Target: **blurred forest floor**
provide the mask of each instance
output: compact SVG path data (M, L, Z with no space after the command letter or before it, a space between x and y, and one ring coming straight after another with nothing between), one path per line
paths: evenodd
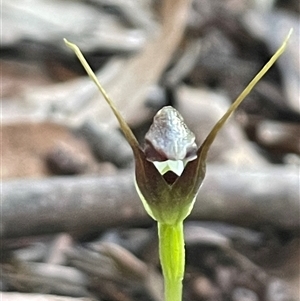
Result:
M163 281L159 265L155 223L146 215L134 187L132 153L118 126L116 119L72 52L64 44L63 37L78 45L97 74L100 81L136 135L141 144L156 112L164 106L171 105L180 112L200 144L219 118L281 44L291 27L295 30L285 53L245 100L214 142L208 160L207 175L191 215L185 223L186 251L186 273L184 281L184 301L299 301L300 261L299 227L300 223L300 187L299 176L300 154L300 105L299 101L300 69L299 43L300 29L300 8L298 0L249 0L175 0L94 0L78 1L56 0L2 0L1 63L1 166L2 188L1 221L1 291L3 301L163 301Z

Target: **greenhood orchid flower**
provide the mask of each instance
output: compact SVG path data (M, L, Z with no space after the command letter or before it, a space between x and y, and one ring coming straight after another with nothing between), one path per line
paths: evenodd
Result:
M154 118L154 121L145 137L145 146L140 155L142 159L140 162L136 162L136 186L137 190L146 210L151 217L161 223L168 224L175 224L184 220L186 216L190 213L194 201L204 177L203 169L198 175L197 167L198 152L194 134L188 128L184 122L182 116L173 108L168 106L161 109Z
M133 151L135 162L135 181L137 191L148 214L158 222L160 258L165 281L165 301L180 301L182 293L182 282L184 271L184 254L183 221L191 213L195 200L205 176L207 154L217 134L231 115L250 92L255 85L270 68L284 51L291 33L291 31L281 46L240 95L232 104L222 118L217 122L200 147L197 147L194 134L188 129L179 113L172 107L164 107L157 113L151 126L145 137L145 147L140 146L131 130L99 82L77 46L65 40L66 44L75 52L88 74L95 83L115 115L125 136Z

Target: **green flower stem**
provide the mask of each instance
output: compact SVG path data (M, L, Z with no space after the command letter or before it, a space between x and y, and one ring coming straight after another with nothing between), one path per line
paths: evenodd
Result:
M183 221L173 225L158 223L159 249L160 260L164 277L165 297L165 301L182 301L182 281L184 276L185 256L184 242L183 225Z

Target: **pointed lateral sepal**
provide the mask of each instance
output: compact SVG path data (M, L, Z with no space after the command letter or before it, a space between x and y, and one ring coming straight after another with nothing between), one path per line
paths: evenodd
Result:
M206 161L208 152L215 138L225 123L232 114L238 107L245 98L259 81L273 65L284 52L293 30L291 29L287 36L282 44L275 53L248 85L238 97L232 104L227 111L215 125L206 138L197 152L197 157L194 161L188 162L182 174L172 186L172 191L174 190L177 194L181 194L184 186L191 188L185 194L189 194L190 198L186 198L186 200L191 199L191 206L190 210L186 210L187 212L191 210L193 206L195 197L197 195L203 180L205 176L206 168ZM187 207L188 205L183 202L182 205Z
M117 119L124 134L133 151L135 155L139 155L139 145L134 135L126 122L115 106L113 102L108 95L102 86L99 82L95 74L91 68L80 50L77 45L74 44L70 42L66 39L64 39L65 44L74 51L79 60L89 76L93 81L96 85L106 101L112 110Z
M227 111L215 125L202 144L202 145L198 151L198 157L202 157L202 160L206 160L207 154L211 145L213 142L217 134L232 114L239 106L242 102L252 90L254 87L267 72L284 52L287 46L288 41L292 33L293 29L290 29L289 33L282 44L275 53L270 59L257 74L250 82L244 90L232 104Z
M73 50L89 76L94 82L110 107L115 115L125 136L133 151L135 160L136 181L138 193L139 193L145 208L149 215L157 221L168 222L176 219L178 212L178 210L174 210L174 206L169 206L170 200L169 196L170 188L165 181L162 176L155 167L152 162L149 162L146 158L130 128L115 106L113 102L109 97L104 89L99 82L96 76L92 70L78 47L74 44L64 39L67 46Z

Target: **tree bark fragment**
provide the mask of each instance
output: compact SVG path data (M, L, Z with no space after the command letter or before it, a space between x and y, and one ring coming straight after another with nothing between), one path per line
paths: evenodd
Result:
M128 171L117 176L101 177L62 177L43 179L19 180L4 182L2 186L2 209L1 232L3 238L7 238L63 232L95 232L108 227L150 224L150 219L145 212L134 186L133 171ZM265 167L260 170L231 170L229 166L208 166L207 174L191 215L190 219L223 221L244 226L255 227L268 225L288 230L299 230L299 173L297 168L291 167Z

